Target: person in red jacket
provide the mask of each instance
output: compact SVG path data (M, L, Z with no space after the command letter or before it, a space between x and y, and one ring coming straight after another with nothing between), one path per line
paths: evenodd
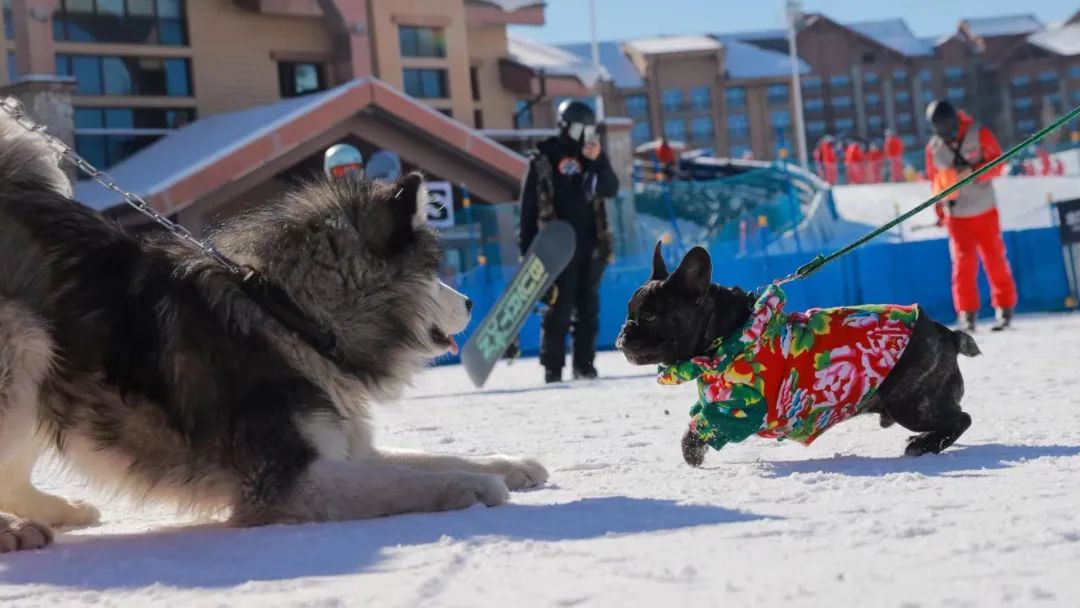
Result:
M1018 297L1002 235L994 190L991 180L1001 174L1004 166L999 166L952 195L935 208L940 222L948 230L952 263L952 288L954 305L964 329L974 330L980 306L980 299L977 282L978 262L981 258L991 286L991 300L996 312L997 321L993 330L1000 330L1010 325ZM929 103L927 117L934 133L926 147L926 167L934 194L938 194L1001 155L1001 147L991 131L975 122L967 113L956 110L948 101L940 100Z
M1047 176L1051 174L1052 163L1051 158L1047 150L1041 146L1034 148L1039 161L1040 172L1039 174L1043 176Z
M866 161L869 171L867 178L868 183L882 183L883 164L884 156L877 144L872 142L870 145L866 155Z
M904 145L903 140L891 130L886 130L885 134L884 149L884 153L889 165L890 177L890 181L895 182L899 182L904 181L903 161Z
M836 184L838 169L834 141L831 136L825 135L819 142L814 151L814 159L818 166L818 173L820 177L830 184Z
M847 171L849 184L858 184L863 183L865 173L864 166L865 158L862 145L857 141L851 140L845 149L845 166Z

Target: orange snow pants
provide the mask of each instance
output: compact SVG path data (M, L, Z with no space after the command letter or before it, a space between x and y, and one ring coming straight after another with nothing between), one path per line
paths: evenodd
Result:
M955 309L958 313L977 312L981 308L977 282L979 257L981 259L991 287L991 303L996 308L1015 308L1018 298L1015 283L1006 254L1006 250L1001 231L999 214L996 208L972 217L948 217L947 222L952 262L952 291Z

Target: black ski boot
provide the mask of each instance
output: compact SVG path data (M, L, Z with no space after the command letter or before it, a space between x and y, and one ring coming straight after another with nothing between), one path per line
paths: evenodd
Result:
M973 334L976 330L977 312L964 312L960 313L958 321L959 329Z
M574 380L592 380L597 379L598 373L593 365L588 365L586 366L574 366L573 373Z
M561 368L557 369L545 369L545 383L547 384L562 383L562 369Z
M1011 324L1014 312L1012 308L1001 308L996 310L996 321L994 325L991 329L991 331L998 332L1011 327Z

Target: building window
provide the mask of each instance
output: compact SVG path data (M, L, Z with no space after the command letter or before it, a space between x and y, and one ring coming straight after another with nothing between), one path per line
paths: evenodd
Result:
M470 82L472 97L473 101L481 101L481 96L479 72L479 68L476 66L470 66Z
M643 117L648 115L648 99L646 95L640 94L626 96L625 104L627 115L631 117Z
M729 114L727 121L729 138L735 140L743 140L749 138L750 132L749 120L747 114L738 113L734 114Z
M1017 127L1019 132L1023 135L1027 135L1034 132L1036 128L1036 121L1033 119L1024 119L1017 121Z
M836 108L845 109L852 107L852 98L849 96L840 96L832 98L831 105Z
M864 52L862 55L862 59L863 63L870 64L875 63L876 57L874 53L870 52Z
M8 82L10 83L16 81L18 77L17 59L15 53L9 50L6 55L6 61L8 77Z
M851 80L849 76L844 74L834 75L829 78L829 82L831 87L841 88L849 86L851 84Z
M662 91L661 98L662 106L665 111L672 112L680 111L683 107L683 93L681 89L666 89Z
M672 140L676 140L685 141L686 137L685 122L683 119L667 119L664 124L664 133L666 137Z
M524 129L533 127L533 123L532 108L529 101L525 100L517 100L515 104L515 111L514 120L515 128L522 128Z
M876 115L867 117L867 127L875 132L880 131L883 124L883 120L881 116Z
M804 109L808 111L821 111L824 107L824 100L819 98L813 98L811 99L806 99L804 103Z
M400 53L402 57L446 57L446 47L444 31L440 28L409 26L399 26L399 35Z
M1051 84L1056 85L1058 79L1058 75L1056 71L1050 70L1040 72L1039 77L1039 82L1045 85Z
M144 57L127 57L57 54L55 60L57 74L76 77L76 93L84 95L163 96L189 97L193 95L190 77L190 65L188 59L164 59Z
M822 84L821 78L816 76L808 76L801 79L801 88L806 91L820 91Z
M14 39L14 33L12 7L12 0L2 0L2 9L4 25L4 37L7 39Z
M739 159L752 157L752 152L750 148L743 144L734 144L730 146L730 158L735 158Z
M894 81L901 82L906 82L908 77L908 73L906 69L896 69L893 74Z
M912 115L909 113L901 113L896 116L897 124L904 126L911 125L912 121Z
M899 91L896 95L896 102L904 104L909 103L911 98L909 91Z
M1080 89L1079 89L1075 91L1074 91L1072 96L1074 101L1075 102L1080 103Z
M188 35L185 21L186 13L184 0L82 0L59 0L53 18L53 35L56 40L78 42L120 43L183 46L188 45Z
M790 112L786 110L775 110L770 113L770 119L772 127L785 129L791 127L791 119Z
M711 95L711 89L707 86L701 86L690 89L689 94L689 100L691 109L697 111L709 110L712 106Z
M325 90L326 86L323 67L319 64L314 63L278 62L280 95L284 98L296 97Z
M922 93L922 102L927 103L927 104L934 100L935 98L934 92L930 90L924 90Z
M1055 94L1046 95L1043 99L1043 104L1044 108L1048 108L1056 112L1062 111L1061 106L1062 99L1060 94L1055 93Z
M1017 75L1012 78L1011 84L1014 89L1021 89L1026 87L1031 84L1031 78L1027 75Z
M745 87L728 87L725 92L727 108L739 108L746 107L747 101L747 93Z
M481 109L474 109L474 128L479 129L484 129L483 113Z
M1071 78L1076 79L1080 79L1080 66L1071 66L1069 69L1069 74Z
M947 89L946 95L949 100L953 102L961 102L964 100L966 93L965 89L961 87L951 87Z
M424 99L448 99L450 95L448 81L448 72L444 69L424 69L406 68L403 72L405 93L415 98Z
M648 142L651 138L651 129L649 123L644 121L638 121L634 123L632 131L632 136L634 144L636 145Z
M863 77L864 83L872 85L878 83L879 79L877 74L873 72L866 72Z
M194 119L194 111L190 109L127 108L105 108L77 107L74 112L75 140L77 152L92 164L100 168L108 168L120 162L166 135L172 130L183 126Z
M697 142L712 141L714 138L714 132L713 121L711 117L704 116L693 118L691 122L691 130L692 140Z
M876 108L880 106L881 100L881 96L876 93L871 93L866 96L866 108Z
M853 130L854 126L854 120L851 118L840 118L835 121L836 129L841 132Z
M945 78L950 81L961 80L964 78L964 68L960 66L951 66L945 68L944 73Z
M918 76L920 81L924 83L929 83L932 79L933 75L931 69L925 68L920 70Z
M1016 109L1021 110L1029 109L1033 107L1033 101L1031 97L1027 97L1014 98L1014 105Z
M826 125L824 121L808 121L807 124L807 130L809 134L817 135L821 135L825 133L826 129Z
M917 142L917 139L915 135L906 134L901 136L901 139L904 143L906 148L911 148L915 146Z
M785 84L772 84L767 87L767 102L771 104L786 104L789 100L789 85Z

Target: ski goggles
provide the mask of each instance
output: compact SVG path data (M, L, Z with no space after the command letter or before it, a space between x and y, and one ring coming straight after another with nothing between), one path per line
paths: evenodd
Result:
M356 163L348 163L339 165L330 168L330 173L333 178L341 178L354 173L361 173L363 170L363 165Z
M591 141L596 138L597 128L595 125L588 125L581 123L570 123L568 129L568 133L573 140L582 141Z

